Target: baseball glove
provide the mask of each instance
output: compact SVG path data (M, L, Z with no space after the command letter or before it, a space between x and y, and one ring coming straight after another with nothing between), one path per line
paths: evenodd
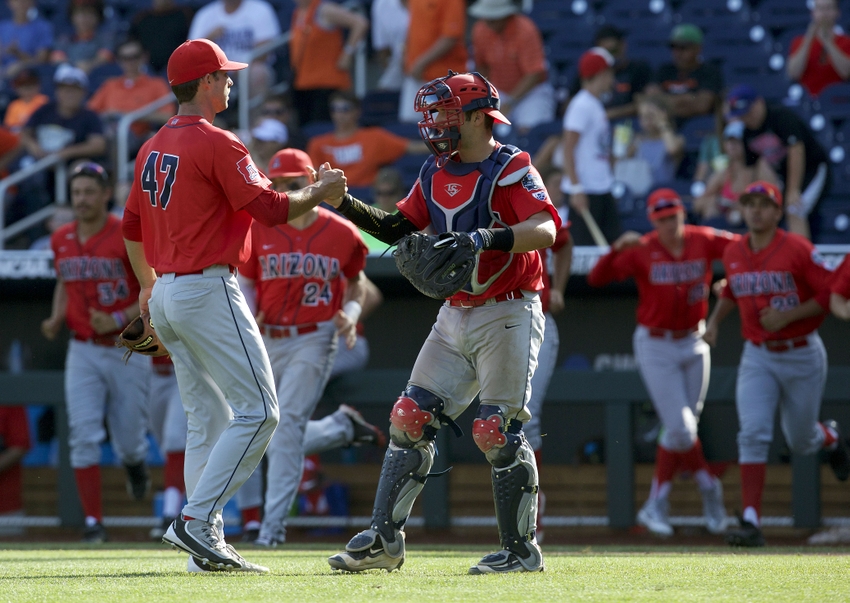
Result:
M169 354L164 346L159 340L154 329L149 313L145 313L137 317L128 324L119 336L115 346L128 348L124 355L124 362L128 362L129 358L133 352L149 356L164 356Z
M475 244L471 236L464 232L450 232L439 235L430 235L420 232L415 232L402 238L393 253L399 272L423 294L436 299L445 299L452 296L468 283L475 268L477 252Z

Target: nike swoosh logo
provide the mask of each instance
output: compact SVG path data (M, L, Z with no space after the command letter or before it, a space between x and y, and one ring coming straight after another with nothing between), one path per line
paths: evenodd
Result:
M505 329L510 329L515 328L521 326L518 324L516 325L505 325Z
M263 250L267 250L275 246L273 245L275 244L266 244L262 245L262 247Z
M383 553L383 549L378 549L370 548L369 552L370 556L374 556Z

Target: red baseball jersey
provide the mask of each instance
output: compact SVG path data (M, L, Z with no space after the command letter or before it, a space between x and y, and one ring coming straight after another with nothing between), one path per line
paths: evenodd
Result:
M536 292L543 289L543 264L539 253L535 251L513 254L509 264L505 267L507 253L499 251L484 251L479 255L477 280L483 283L494 277L493 282L482 292L476 295L461 291L450 298L460 300L485 299L519 289ZM529 167L525 175L512 184L495 187L490 201L492 213L508 226L518 224L543 211L548 211L553 218L557 229L561 228L561 220L536 169L531 165L515 160L503 171L502 178L513 169L514 161L519 168ZM434 202L449 213L468 200L478 184L480 172L475 169L465 175L450 174L444 167L434 174L431 187ZM424 230L432 223L420 184L418 179L408 196L397 204L399 211L419 229ZM502 274L495 275L504 268Z
M850 299L850 254L847 254L836 270L833 277L831 288L831 292L838 294L846 299Z
M721 258L728 245L740 237L731 233L701 226L685 225L684 244L681 257L675 257L660 243L657 230L642 236L640 245L618 252L613 250L601 258L588 276L588 283L598 288L614 281L633 277L637 285L639 298L636 314L638 323L647 327L674 330L683 330L693 328L706 317L708 308L707 299L712 277L712 261Z
M29 450L31 446L28 422L25 408L21 406L0 406L0 450L13 447ZM18 511L23 508L22 493L23 488L21 463L16 464L0 472L0 514Z
M765 330L759 322L761 310L769 305L780 311L787 310L814 298L821 307L828 310L830 289L833 274L826 266L814 247L808 240L798 235L779 229L771 242L766 248L757 252L751 251L749 234L728 248L722 256L728 282L722 293L723 297L736 301L739 310L743 337L757 345L769 340L785 340L807 335L818 328L825 318L825 313L793 322L778 332L772 333Z
M242 275L255 281L257 290L257 308L265 314L265 323L284 326L309 324L330 320L341 307L348 279L356 277L364 267L368 250L354 225L330 211L319 208L319 216L303 231L286 224L271 228L255 223L252 229L253 251L250 260L239 269Z
M200 116L178 115L173 118L143 145L137 156L134 179L126 208L140 217L146 260L158 273L177 272L194 272L216 264L240 265L249 259L251 248L250 229L253 219L243 208L271 184L268 178L256 168L246 148L235 135L212 125Z
M110 213L103 228L83 243L79 241L75 221L56 230L51 237L51 244L57 277L64 283L68 299L66 317L67 326L80 337L87 339L97 335L90 324L90 308L110 313L124 309L138 300L140 287L128 258L124 242L120 219Z

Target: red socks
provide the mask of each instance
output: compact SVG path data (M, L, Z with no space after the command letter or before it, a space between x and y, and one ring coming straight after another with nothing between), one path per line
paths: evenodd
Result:
M740 466L742 505L744 509L751 507L755 510L759 517L761 517L761 506L766 474L766 463L742 463Z
M247 525L251 522L260 523L260 507L252 507L241 509L242 523L243 527Z
M710 473L710 469L703 452L701 442L698 438L694 445L690 450L680 453L680 464L683 469L696 473L698 471L703 470Z
M84 514L87 518L92 517L96 519L99 524L103 520L101 489L101 476L99 464L87 467L74 469L75 479Z
M184 472L185 452L181 451L178 452L167 452L164 470L164 489L173 488L178 489L181 493L185 492Z

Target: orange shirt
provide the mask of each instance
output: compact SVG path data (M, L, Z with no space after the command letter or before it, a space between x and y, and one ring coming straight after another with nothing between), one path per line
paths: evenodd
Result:
M398 160L405 153L410 140L378 127L359 128L352 136L342 139L338 138L332 133L317 136L311 139L308 145L308 152L314 165L318 166L328 161L332 167L344 169L348 185L358 187L371 186L380 167Z
M99 114L108 113L118 113L125 114L136 110L172 92L164 79L141 74L135 80L121 76L109 78L100 86L88 102L88 107ZM143 136L150 131L150 125L142 121L133 122L132 131L139 136ZM172 104L164 107L160 111L166 111L172 114L176 113L176 106Z
M533 21L524 15L513 15L507 22L504 30L499 34L481 20L475 23L472 30L472 41L474 61L478 68L486 72L488 78L500 92L511 93L525 75L547 71L544 48L540 33Z
M443 37L452 37L458 39L451 50L427 66L423 73L422 80L427 81L447 75L449 69L459 72L466 72L467 53L465 45L466 21L466 3L462 0L409 0L410 23L404 61L404 71L409 73L415 61L439 39Z
M10 129L13 133L19 133L34 112L39 108L49 102L49 97L43 94L38 94L28 101L21 99L16 99L9 104L5 115L3 125Z
M293 87L297 90L326 89L347 90L351 88L350 73L337 68L336 64L343 51L343 32L337 28L325 29L317 22L316 13L323 0L313 0L306 9L298 8L293 12L291 24L290 53L290 62L295 75Z

